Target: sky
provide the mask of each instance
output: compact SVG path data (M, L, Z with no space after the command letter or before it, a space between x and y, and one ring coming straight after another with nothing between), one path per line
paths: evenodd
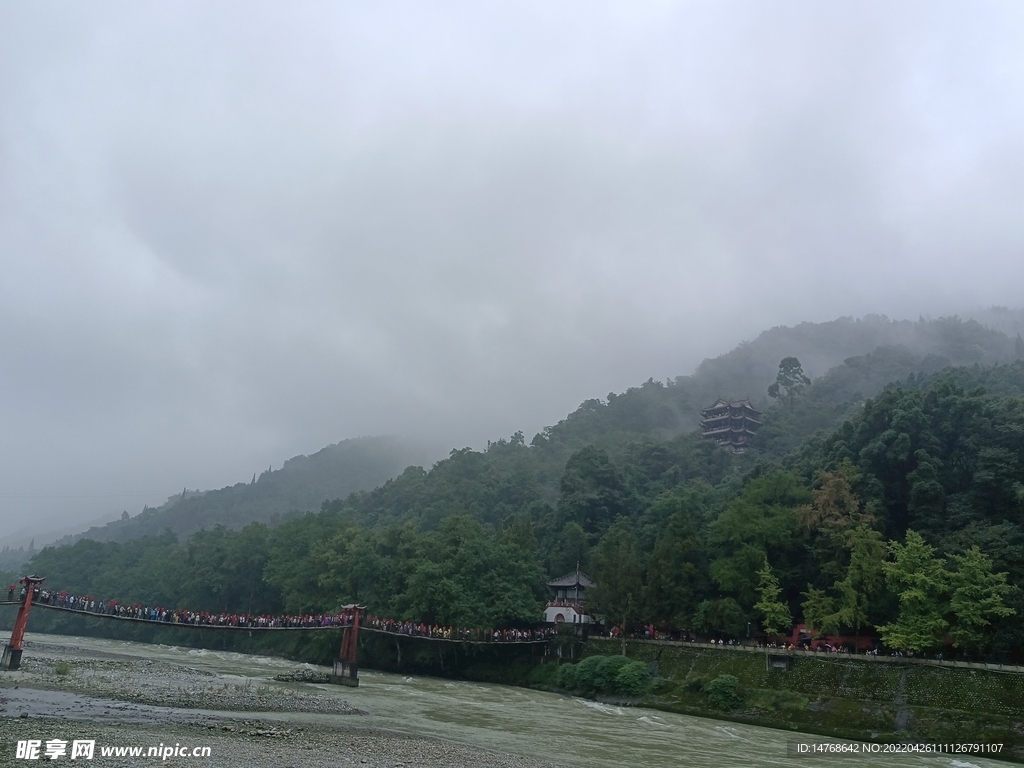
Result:
M1014 2L592 2L438 3L240 2L28 3L0 0L0 522L5 532L72 524L160 503L175 491L229 485L292 456L359 435L398 434L461 447L555 423L585 399L680 374L773 326L877 313L905 319L994 305L1021 306L1024 265L1024 6Z

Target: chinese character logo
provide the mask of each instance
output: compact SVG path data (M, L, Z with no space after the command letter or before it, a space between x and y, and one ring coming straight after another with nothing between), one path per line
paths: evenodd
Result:
M75 740L72 745L71 759L83 758L89 760L93 759L95 744L95 740Z
M22 740L17 742L16 758L21 759L29 759L34 760L39 759L40 755L41 740Z

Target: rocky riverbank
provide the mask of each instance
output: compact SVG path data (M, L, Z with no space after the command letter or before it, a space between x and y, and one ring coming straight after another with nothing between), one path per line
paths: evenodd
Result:
M494 766L498 768L542 768L537 761L422 736L398 733L362 725L364 712L315 684L227 676L180 664L86 652L71 646L41 645L26 654L21 671L0 674L0 765L16 764L17 741L59 739L70 744L75 740L95 740L94 766L125 766L138 764L139 757L102 755L102 748L131 749L179 745L187 749L209 747L209 758L169 757L167 764L183 763L238 768L268 765L296 768L334 768L347 765L395 768L410 766ZM281 676L295 680L320 677L300 667ZM280 713L308 713L310 722L297 722Z
M464 745L410 735L372 729L319 726L281 727L258 720L223 721L197 718L192 723L130 724L78 722L48 718L4 718L0 719L0 765L16 765L15 746L18 740L37 739L43 742L58 738L70 744L76 739L96 740L94 758L89 764L109 768L139 765L140 757L101 755L102 747L142 748L144 756L149 748L178 745L187 749L210 747L210 756L206 758L170 758L162 764L171 765L187 763L222 768L251 768L265 766L280 766L284 768L338 768L342 766L364 766L368 768L441 768L485 767L504 768L540 768L541 764L526 758L494 753Z
M105 659L89 658L71 654L68 649L59 649L57 653L35 653L26 657L20 671L5 674L5 683L43 690L57 690L115 699L150 706L242 712L308 712L345 715L365 714L344 700L321 696L300 686L286 686L222 676L185 666L145 660ZM302 679L300 671L290 677Z

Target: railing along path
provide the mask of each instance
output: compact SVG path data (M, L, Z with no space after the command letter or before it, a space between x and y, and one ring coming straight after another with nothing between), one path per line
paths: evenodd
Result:
M150 619L99 612L50 604L45 602L33 601L32 607L63 612L77 615L172 628L205 630L262 632L301 631L305 632L337 630L352 626L351 622L338 622L301 626L240 625L173 621ZM444 637L428 634L387 630L361 622L359 628L360 632L371 632L401 638L432 640L443 642L478 645L509 644L542 644L548 642L551 638L481 639ZM10 606L21 605L21 601L0 601L0 606Z
M635 643L726 651L749 652L779 656L789 656L797 658L809 658L824 661L852 660L887 664L910 664L969 669L979 669L1019 674L1024 674L1024 666L1008 664L937 659L907 656L898 656L818 651L803 649L791 649L749 645L723 645L694 641L682 641L644 638L628 638L626 643Z
M932 659L918 657L841 653L744 645L721 645L713 643L642 638L627 638L627 643L633 643L704 649L708 650L763 653L828 661L851 660L887 664L907 664L993 671L1024 674L1024 666L998 663ZM225 624L179 622L149 619L71 608L33 601L33 607L98 618L184 629L261 632L302 631L326 631L342 629L352 625L346 622L337 622L324 625L296 626L244 626ZM551 638L493 639L477 639L448 637L389 630L360 623L360 630L400 638L432 640L442 642L478 645L505 644L541 644L549 642ZM21 605L21 601L0 601L0 606Z

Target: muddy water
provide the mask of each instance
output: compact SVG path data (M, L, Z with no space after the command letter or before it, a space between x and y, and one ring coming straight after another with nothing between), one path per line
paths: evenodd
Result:
M870 757L787 758L786 741L795 735L775 730L635 708L621 708L575 698L510 687L361 671L359 689L313 685L323 697L339 697L370 713L366 717L303 713L266 713L260 718L285 723L336 723L344 727L369 726L432 736L497 751L530 756L570 766L593 768L619 768L623 765L642 765L654 768L685 766L844 766L947 768L993 767L1006 764L982 759ZM291 686L271 680L275 674L303 666L276 658L118 641L30 634L26 656L35 650L49 656L59 647L70 647L83 656L162 661L211 672L230 684L250 680L254 685ZM176 719L173 708L128 705L112 706L110 701L72 694L36 693L23 689L8 692L12 704L41 715L49 713L77 719L143 718L155 721Z

